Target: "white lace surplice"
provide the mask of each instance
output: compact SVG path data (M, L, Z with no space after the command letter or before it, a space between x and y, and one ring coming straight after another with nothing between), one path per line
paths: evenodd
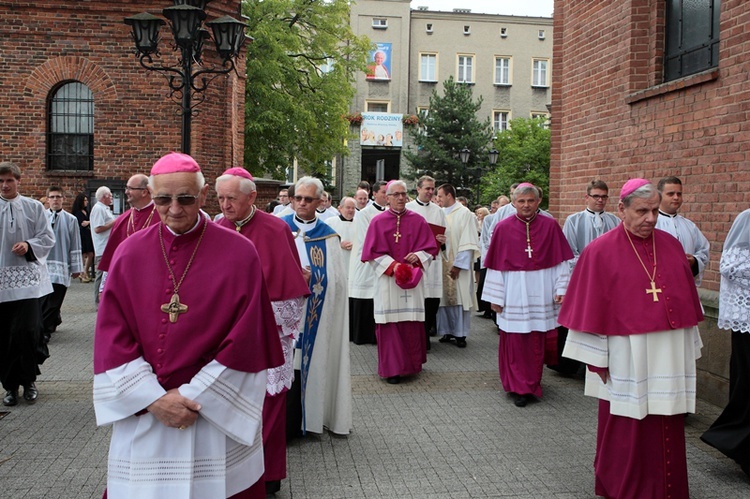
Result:
M275 395L282 392L284 388L289 389L293 383L294 377L293 354L296 335L301 330L306 298L299 297L291 299L272 302L272 306L285 360L283 365L276 368L268 369L267 390L268 395Z

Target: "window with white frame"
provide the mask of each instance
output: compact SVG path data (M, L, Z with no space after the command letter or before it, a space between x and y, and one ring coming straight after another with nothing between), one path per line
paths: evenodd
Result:
M498 132L503 131L508 129L509 127L510 112L506 110L504 111L499 110L495 110L493 113L493 127L494 131Z
M372 21L372 27L376 29L387 29L388 25L387 24L387 19L383 18L373 18Z
M543 126L545 128L549 128L550 126L550 120L549 122L550 114L547 112L537 112L531 111L530 115L532 119L543 118L545 119Z
M419 81L437 82L437 54L433 53L422 53L420 56L420 64Z
M474 57L473 55L458 55L458 65L457 78L458 82L467 83L473 83L474 81L473 65Z
M548 69L549 61L548 59L533 59L532 66L532 86L537 87L549 87L548 77L549 79L549 73Z
M366 103L366 112L382 112L386 113L390 112L390 101L377 101L368 100Z
M495 59L495 79L494 83L497 85L511 85L510 76L510 57L504 56L496 56Z

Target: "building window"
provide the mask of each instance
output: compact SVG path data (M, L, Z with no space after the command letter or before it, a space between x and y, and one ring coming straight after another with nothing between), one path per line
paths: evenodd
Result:
M375 29L387 29L388 25L387 24L387 19L383 18L373 18L372 21L372 27Z
M458 82L467 83L474 83L473 72L473 56L469 55L458 55L458 69L457 78Z
M501 27L500 30L500 35L502 38L506 38L508 34L507 32L507 28L505 27Z
M669 81L710 69L718 66L719 48L719 28L720 0L702 0L698 1L674 0L667 1L665 28L666 47L665 62L665 80Z
M93 171L93 165L94 101L92 91L85 85L79 82L69 82L55 89L52 93L49 102L48 115L49 119L47 145L47 169L52 170L72 170Z
M493 129L497 132L505 131L509 128L508 125L510 113L509 111L493 111Z
M511 85L510 76L510 58L503 56L501 57L495 57L495 85Z
M538 39L540 40L544 40L546 36L545 35L545 30L540 30L542 29L538 30Z
M432 33L433 31L433 24L431 23L427 23L426 26L426 32L428 33Z
M548 67L549 61L546 59L533 59L532 66L532 87L549 87L548 78Z
M543 124L543 127L548 129L550 127L550 123L549 118L550 118L550 114L546 112L533 112L533 110L530 114L531 119L544 118L545 120Z
M420 66L419 81L432 82L437 82L437 54L424 54L424 53L420 55Z
M381 112L386 113L390 112L390 101L366 101L366 112Z
M469 25L464 25L463 30L464 35L469 35L471 31Z

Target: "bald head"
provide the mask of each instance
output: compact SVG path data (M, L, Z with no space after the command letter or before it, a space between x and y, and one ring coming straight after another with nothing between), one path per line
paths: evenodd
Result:
M136 209L141 209L151 203L151 194L148 187L149 178L143 174L136 174L129 178L126 184L125 192L126 196L126 200L130 206Z

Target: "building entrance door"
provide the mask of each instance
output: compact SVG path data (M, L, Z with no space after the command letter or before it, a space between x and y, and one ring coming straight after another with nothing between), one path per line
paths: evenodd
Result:
M393 180L399 178L400 168L400 148L362 148L361 159L361 180L365 180L371 184L379 180ZM377 177L380 172L382 178ZM380 163L381 168L377 168Z

